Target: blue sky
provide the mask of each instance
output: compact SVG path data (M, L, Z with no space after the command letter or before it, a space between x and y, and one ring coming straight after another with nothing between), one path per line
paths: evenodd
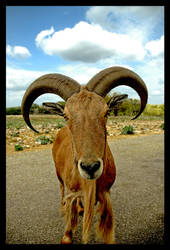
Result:
M37 78L42 75L49 73L59 73L64 74L73 78L81 84L86 84L91 77L105 68L118 65L129 68L139 74L145 82L148 88L149 96L148 103L155 104L160 104L164 103L164 7L160 6L6 6L6 47L7 87L6 96L7 107L21 105L22 98L27 87ZM61 99L52 94L46 94L36 99L35 103L41 104L44 101L57 101ZM138 96L132 89L123 86L114 89L114 91L128 94L130 98L138 98Z

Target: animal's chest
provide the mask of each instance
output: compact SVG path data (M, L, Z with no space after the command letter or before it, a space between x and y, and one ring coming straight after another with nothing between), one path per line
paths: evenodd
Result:
M74 192L80 191L82 188L82 181L78 170L75 166L74 168L70 168L68 172L67 170L65 173L65 183L68 189Z

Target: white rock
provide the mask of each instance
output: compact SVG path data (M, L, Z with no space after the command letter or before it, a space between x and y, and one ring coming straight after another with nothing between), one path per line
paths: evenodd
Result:
M41 141L36 141L35 143L36 145L40 145L41 143Z

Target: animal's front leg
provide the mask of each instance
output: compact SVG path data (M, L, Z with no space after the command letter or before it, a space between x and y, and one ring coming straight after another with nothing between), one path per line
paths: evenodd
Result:
M72 205L72 210L70 216L71 214L71 219L68 214L67 217L68 221L66 222L67 224L65 232L63 237L61 241L62 244L71 244L72 242L72 237L73 231L75 228L78 222L78 215L82 215L84 211L84 209L82 205L81 199L78 197L74 202L73 207ZM69 222L70 219L71 221L71 223L67 223ZM67 203L63 204L66 205L66 204Z
M78 223L79 209L78 211L77 202L77 197L75 197L71 195L66 197L65 197L63 201L64 201L63 211L64 211L66 225L64 235L61 241L62 244L71 244L72 242L72 235L74 232Z
M98 235L96 236L99 236L103 238L105 244L113 244L115 243L114 238L114 230L113 217L113 213L112 209L110 193L108 192L104 192L99 194L99 198L100 202L99 204L98 211L100 215L98 227L98 232L97 230Z
M90 231L93 217L94 213L94 209L96 198L96 182L91 180L85 182L86 188L84 188L84 209L83 222L83 226L82 241L85 245L88 241L88 238Z
M61 177L57 171L56 172L59 182L60 189L61 195L61 205L65 205L63 204L64 194L64 183Z

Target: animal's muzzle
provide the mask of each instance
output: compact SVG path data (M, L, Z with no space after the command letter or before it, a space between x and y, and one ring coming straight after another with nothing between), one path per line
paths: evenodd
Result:
M86 171L89 175L93 177L94 173L100 168L100 163L101 162L97 161L91 164L90 165L83 162L80 163L80 168L81 166L82 170Z
M99 160L89 163L89 162L82 161L80 160L78 164L79 171L82 177L86 179L95 179L99 178L102 173L103 169L103 161L99 159Z

